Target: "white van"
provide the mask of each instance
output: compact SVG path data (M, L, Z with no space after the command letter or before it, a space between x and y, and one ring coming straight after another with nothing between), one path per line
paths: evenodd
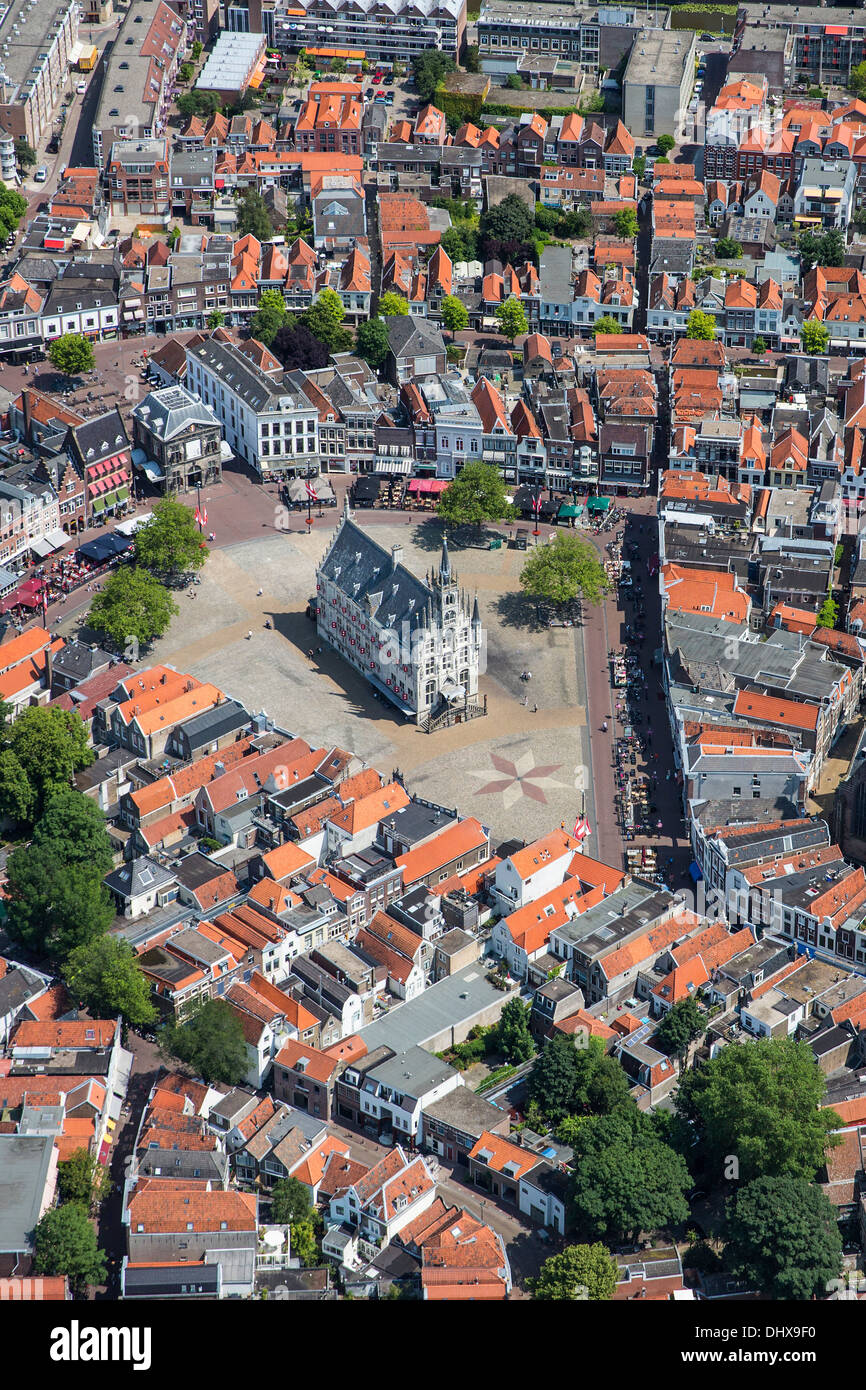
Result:
M35 182L40 183L47 181L47 167L43 165L37 168L34 177Z

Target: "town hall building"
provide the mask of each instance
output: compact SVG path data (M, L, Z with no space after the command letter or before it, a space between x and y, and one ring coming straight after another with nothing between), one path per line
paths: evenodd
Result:
M478 681L483 636L476 596L474 606L459 587L444 540L438 569L420 580L402 562L402 545L393 546L390 553L367 535L352 518L347 499L343 517L317 571L317 626L319 635L407 717L420 724L444 716L450 724L486 712L478 700Z

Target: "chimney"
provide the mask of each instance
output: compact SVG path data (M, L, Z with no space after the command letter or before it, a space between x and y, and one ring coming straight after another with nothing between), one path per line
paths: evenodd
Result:
M391 547L392 565L392 572L402 563L403 557L403 550L402 545L398 543Z
M22 400L24 423L24 437L26 442L29 442L32 418L31 407L30 389L26 387L22 389Z

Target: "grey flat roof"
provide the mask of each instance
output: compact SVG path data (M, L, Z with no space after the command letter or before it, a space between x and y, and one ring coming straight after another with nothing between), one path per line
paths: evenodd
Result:
M424 1115L460 1130L478 1136L492 1125L501 1121L504 1117L497 1107L477 1094L469 1087L464 1084L457 1087L446 1095L433 1102L424 1109Z
M54 1145L53 1136L0 1135L0 1252L32 1251L31 1234L38 1221Z
M474 963L449 978L431 986L415 999L390 1010L386 1017L360 1030L359 1034L370 1051L381 1045L391 1046L396 1052L404 1052L414 1047L422 1047L446 1028L457 1025L494 1004L506 1002L509 995L495 988L487 979L484 967L479 963Z
M378 1082L395 1090L418 1098L456 1075L455 1068L416 1045L384 1062L367 1074Z
M682 30L642 29L635 36L633 45L623 78L623 87L627 83L654 86L673 86L679 89L685 69L692 60L694 33Z

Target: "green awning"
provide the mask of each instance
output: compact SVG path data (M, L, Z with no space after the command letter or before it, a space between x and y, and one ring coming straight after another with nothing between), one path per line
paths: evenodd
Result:
M582 505L566 504L564 503L560 508L557 516L565 518L573 518L578 517L582 514L584 509Z
M434 474L435 476L437 466L435 461L433 462L418 462L415 466L415 474Z
M105 497L98 497L91 500L91 510L94 512L101 512L105 506Z
M592 497L588 499L587 507L590 512L601 512L606 511L610 507L611 499L607 497Z
M124 501L128 499L129 495L129 486L124 485L117 489L116 497L118 501Z

